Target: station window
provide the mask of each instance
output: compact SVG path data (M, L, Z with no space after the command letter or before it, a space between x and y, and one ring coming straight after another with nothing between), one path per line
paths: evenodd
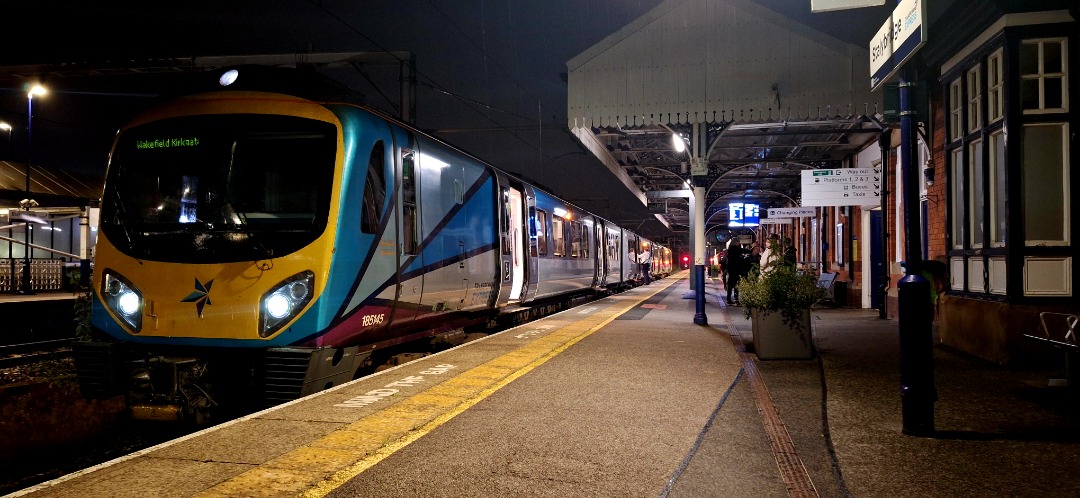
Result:
M1005 135L1002 129L990 135L989 154L989 183L991 191L990 220L991 239L990 239L991 247L1005 247L1008 224L1007 206L1008 178L1006 166L1005 145Z
M1069 215L1070 211L1069 168L1066 152L1069 136L1067 123L1026 124L1023 128L1023 172L1025 241L1028 246L1044 246L1065 245L1069 243Z
M982 89L980 78L980 68L977 64L976 66L967 71L967 132L973 132L981 129Z
M970 248L983 248L983 240L985 216L984 212L985 198L983 194L983 163L982 140L977 140L968 143L969 189L969 213L970 225L969 229L970 239Z
M1061 112L1068 111L1067 90L1065 83L1067 79L1067 51L1066 39L1040 39L1023 41L1020 46L1019 61L1021 81L1020 96L1024 113Z
M1002 119L1004 116L1004 88L1003 83L1004 77L1002 61L1003 50L999 49L988 57L987 64L987 82L988 122L992 123Z
M965 195L965 171L962 148L955 148L950 155L951 177L950 181L951 189L951 222L952 226L951 239L953 249L963 249L965 245Z
M963 101L961 95L961 83L960 79L956 79L949 85L949 133L950 141L954 141L960 139L964 134L962 117L963 105Z

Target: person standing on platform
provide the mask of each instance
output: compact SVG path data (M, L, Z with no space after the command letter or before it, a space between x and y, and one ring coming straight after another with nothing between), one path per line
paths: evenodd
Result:
M781 251L778 234L770 234L759 260L760 272L764 274L769 272L781 262Z
M734 305L739 303L739 293L737 287L742 278L748 273L751 262L749 252L733 240L729 240L727 250L727 264L728 268L727 272L728 276L725 283L727 295L726 302L729 305Z
M789 236L783 239L783 263L792 267L797 266L797 253L792 240Z
M651 283L651 254L648 248L645 248L638 256L638 261L640 265L640 269L643 274L644 282L646 285Z

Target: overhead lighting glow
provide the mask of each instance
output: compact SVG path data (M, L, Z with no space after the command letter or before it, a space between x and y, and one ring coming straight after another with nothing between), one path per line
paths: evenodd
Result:
M46 88L40 85L35 85L28 91L28 98L32 99L35 96L44 96L47 92Z
M238 77L238 70L234 69L231 69L222 74L219 79L219 84L222 86L228 86L235 82Z
M683 153L686 149L685 142L681 136L677 133L673 133L672 138L673 145L677 153Z

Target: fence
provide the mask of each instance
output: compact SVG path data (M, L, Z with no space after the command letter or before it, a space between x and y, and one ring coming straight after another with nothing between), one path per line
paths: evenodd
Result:
M31 259L30 276L31 290L36 292L43 291L60 291L67 288L64 260L60 259ZM25 260L16 258L5 258L0 266L0 292L14 292L22 290Z

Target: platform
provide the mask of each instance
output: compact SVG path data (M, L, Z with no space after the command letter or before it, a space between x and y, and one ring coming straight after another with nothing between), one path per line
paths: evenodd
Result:
M931 438L901 434L897 322L879 319L876 310L814 309L813 330L819 357L812 360L759 361L751 350L750 325L741 308L722 305L715 282L707 282L707 326L693 325L696 301L684 298L690 286L685 272L255 414L9 495L39 497L395 496L452 497L537 496L637 497L932 496L1074 496L1080 493L1073 468L1080 441L1075 409L1065 389L1047 386L1047 372L1006 370L939 347L935 348L936 432Z

